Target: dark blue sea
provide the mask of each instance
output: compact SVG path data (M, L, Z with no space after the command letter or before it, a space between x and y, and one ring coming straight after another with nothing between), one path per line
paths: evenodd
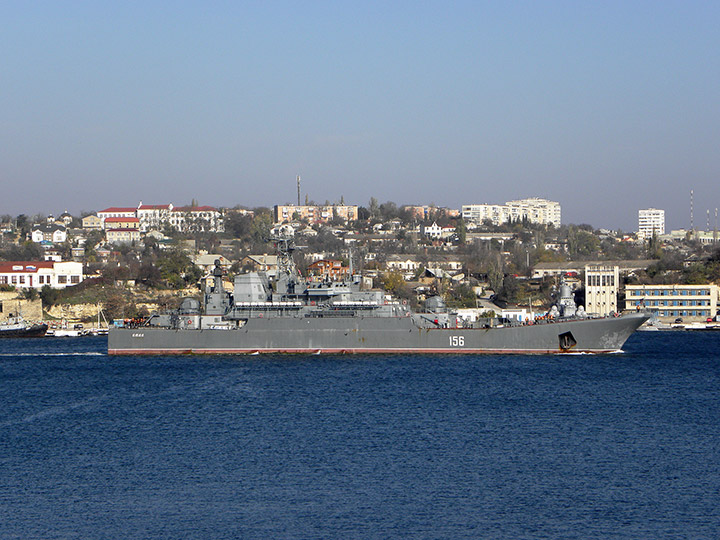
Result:
M35 539L409 538L570 539L708 539L720 537L720 332L649 332L632 335L623 354L542 356L311 356L107 357L105 337L0 341L0 538Z

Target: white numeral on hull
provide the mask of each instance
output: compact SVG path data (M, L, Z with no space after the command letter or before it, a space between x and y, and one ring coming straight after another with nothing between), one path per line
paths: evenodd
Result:
M451 347L464 347L464 336L459 336L455 335L453 336L449 336L450 344Z

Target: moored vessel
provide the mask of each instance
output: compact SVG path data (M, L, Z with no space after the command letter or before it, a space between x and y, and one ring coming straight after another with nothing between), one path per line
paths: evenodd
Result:
M0 322L0 338L44 337L48 329L48 325L44 323L31 323L24 320L21 315L15 315L11 313L6 321Z

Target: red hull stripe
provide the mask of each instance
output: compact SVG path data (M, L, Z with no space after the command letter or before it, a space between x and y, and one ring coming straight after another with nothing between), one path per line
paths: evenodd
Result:
M441 354L568 354L589 353L596 354L620 352L620 349L591 349L585 350L575 349L568 351L563 351L556 349L481 349L459 348L433 348L429 349L377 348L373 349L353 348L331 348L315 349L311 348L295 349L243 349L239 348L227 349L192 349L178 348L176 349L108 349L108 355L167 355L190 354L320 354L386 354L390 353Z

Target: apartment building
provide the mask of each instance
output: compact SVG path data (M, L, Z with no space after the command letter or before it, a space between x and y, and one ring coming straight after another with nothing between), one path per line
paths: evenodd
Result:
M358 205L304 205L300 206L294 205L274 205L274 223L282 223L297 220L306 220L310 223L329 221L336 217L345 221L356 221L358 218Z
M654 236L665 235L665 215L664 210L652 208L647 209L642 209L638 211L638 238L644 240L650 239Z
M561 223L561 207L559 203L540 198L528 198L514 201L509 201L502 205L481 204L467 205L462 206L461 210L462 218L471 223L481 224L486 220L491 221L495 226L511 221L521 221L525 219L532 223L550 225L559 227Z

